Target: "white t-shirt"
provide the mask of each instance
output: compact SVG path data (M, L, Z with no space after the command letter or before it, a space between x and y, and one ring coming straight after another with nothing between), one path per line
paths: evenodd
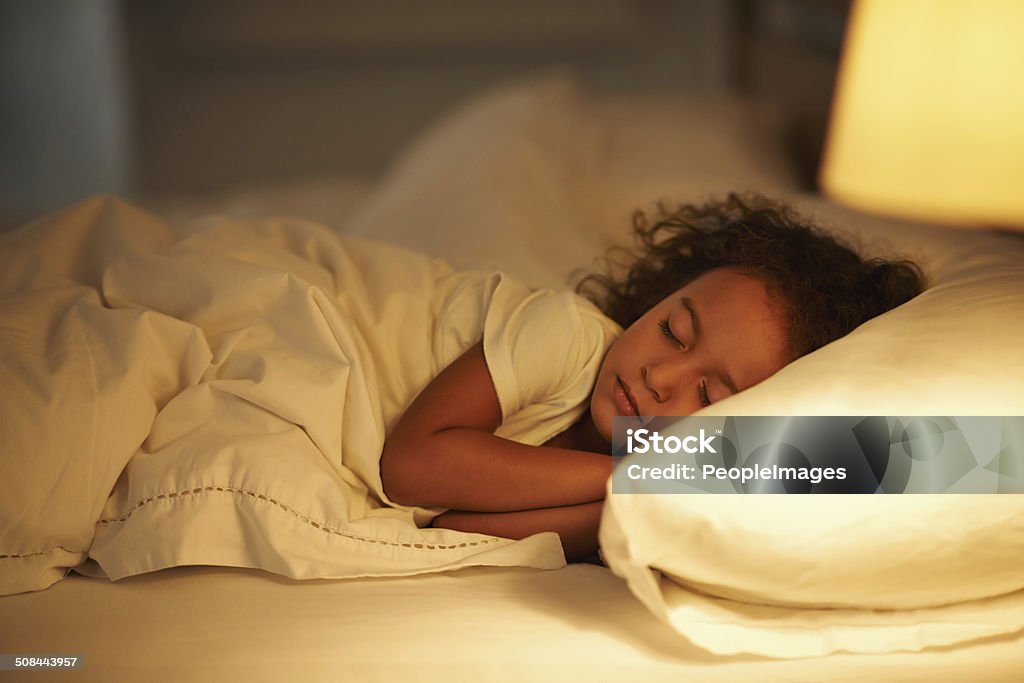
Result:
M530 292L520 283L502 274L495 284L483 326L483 348L489 371L501 406L503 421L496 433L500 436L533 445L541 444L570 427L586 409L605 351L622 330L590 302L569 291L542 290Z
M512 276L500 272L454 271L445 262L388 245L346 238L347 251L359 261L364 287L343 303L358 321L372 353L384 422L389 432L421 389L468 348L483 339L484 354L502 412L502 423L496 432L499 436L538 446L571 426L584 412L606 350L622 329L588 300L570 291L533 290ZM380 277L373 264L387 262L386 277Z

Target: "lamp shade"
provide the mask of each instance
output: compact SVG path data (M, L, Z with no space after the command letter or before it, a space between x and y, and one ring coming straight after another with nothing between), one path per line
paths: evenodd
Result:
M820 182L825 191L840 201L872 211L962 226L1024 228L1024 0L857 0L852 10L835 95Z

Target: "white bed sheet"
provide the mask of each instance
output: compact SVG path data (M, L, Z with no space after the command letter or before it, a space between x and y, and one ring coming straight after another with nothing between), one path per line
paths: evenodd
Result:
M1024 636L990 639L965 648L874 656L836 655L821 659L773 660L753 656L717 657L689 645L651 615L607 569L591 565L573 565L557 571L483 568L412 578L298 582L256 571L206 567L179 568L111 583L74 575L46 591L0 599L0 650L10 653L64 653L84 656L84 669L68 677L78 681L349 681L699 681L706 683L749 681L796 682L928 681L1019 682L1024 666ZM17 681L45 680L54 675L21 673Z

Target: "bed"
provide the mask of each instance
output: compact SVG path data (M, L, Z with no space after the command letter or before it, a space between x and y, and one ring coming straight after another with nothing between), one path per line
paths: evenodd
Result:
M446 680L619 680L784 681L937 680L1016 681L1024 671L1024 575L1017 559L1024 548L1024 521L1019 495L923 497L888 503L921 520L911 549L894 513L865 522L861 510L831 510L838 520L873 524L850 536L848 554L813 548L813 538L796 528L775 552L779 531L758 522L758 508L734 510L708 496L706 519L681 514L678 526L657 521L679 513L664 496L611 496L601 527L605 563L562 566L547 537L512 545L481 538L483 554L455 549L454 559L360 576L357 568L334 580L227 551L222 566L121 565L113 583L103 577L101 544L94 543L87 563L65 577L61 562L49 562L34 590L0 598L0 648L4 653L80 655L80 680ZM265 225L264 217L286 211L327 224L283 223L391 242L444 258L458 267L507 268L537 286L562 286L572 270L591 267L610 245L623 243L631 211L659 199L696 200L735 189L782 195L823 224L876 253L909 255L924 264L930 287L921 297L788 367L759 386L707 410L708 415L1024 415L1024 244L1019 235L954 230L863 215L800 191L797 176L784 157L776 112L758 103L720 96L651 95L623 100L585 93L564 73L497 87L469 101L421 136L380 183L344 178L219 198L205 203L149 203L162 219L114 200L93 200L48 220L53 231L102 215L106 223L175 231L211 209L229 212L236 227ZM748 601L689 579L683 559L697 552L747 591ZM119 547L122 554L160 545L142 526ZM838 588L828 577L853 556L864 571ZM773 602L770 588L779 581L807 587L795 600ZM8 528L5 572L27 552ZM3 516L14 519L19 492L9 487ZM5 457L28 457L14 453L11 420L5 426ZM48 672L21 672L16 680L49 679ZM958 557L954 572L929 571ZM69 543L54 530L51 547ZM907 584L924 586L907 601Z

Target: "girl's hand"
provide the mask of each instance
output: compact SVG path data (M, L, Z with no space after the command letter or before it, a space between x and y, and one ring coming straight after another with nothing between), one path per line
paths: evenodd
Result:
M603 503L598 501L579 505L502 513L482 513L451 510L434 519L432 525L436 528L445 528L468 532L481 533L507 538L520 539L542 531L554 531L559 534L567 562L580 561L596 553L598 548L598 533Z

